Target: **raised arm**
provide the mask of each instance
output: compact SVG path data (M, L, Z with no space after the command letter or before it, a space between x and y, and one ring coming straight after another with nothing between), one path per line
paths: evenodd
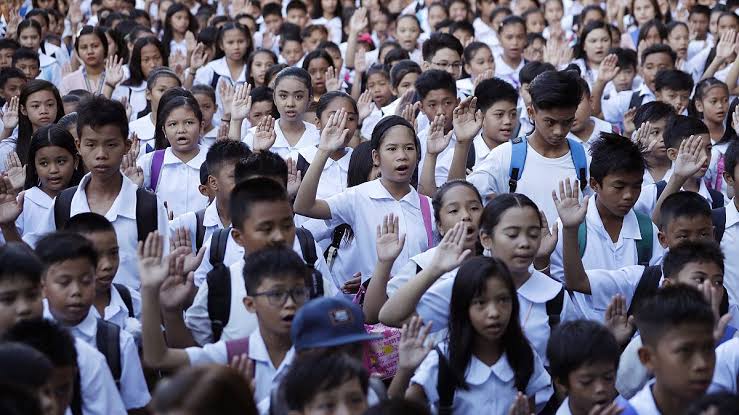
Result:
M598 75L591 92L592 114L599 117L602 117L601 100L606 85L616 77L620 71L620 69L617 65L618 59L615 54L610 54L604 58L599 68Z
M736 34L735 30L728 30L722 34L720 39L716 47L716 54L710 65L704 70L701 80L713 77L714 75L725 62L734 54Z
M584 197L582 204L579 200L579 188L577 180L572 186L568 177L564 182L560 181L559 188L559 198L556 191L552 191L552 196L563 227L563 256L564 280L565 285L568 290L591 294L591 289L589 280L586 273L579 253L578 238L578 228L585 218L589 196Z
M452 131L445 135L444 132L444 127L446 120L444 115L437 115L431 122L426 142L426 152L418 188L418 192L433 198L437 190L435 172L438 155L446 149L451 139Z
M237 85L234 94L231 110L231 118L229 124L228 136L230 140L241 141L241 132L243 120L248 117L252 104L252 100L250 95L251 91L251 85L247 84L245 85Z
M703 167L707 160L708 156L705 150L702 146L702 141L701 137L692 136L682 141L679 148L677 157L673 163L673 173L669 179L665 188L657 201L652 216L653 223L659 224L661 219L661 206L665 199L672 194L679 192L686 182L698 172Z
M384 217L382 225L377 227L377 233L376 248L378 257L378 261L376 265L364 298L363 309L365 316L365 321L369 324L376 324L379 320L379 313L387 298L386 291L388 282L391 277L390 272L395 261L402 250L405 242L405 235L399 235L399 218L393 214L389 214Z
M468 97L459 104L455 109L453 113L453 125L456 142L447 180L464 180L466 176L467 161L470 147L473 145L473 141L482 127L483 121L483 116L482 111L477 109L477 97Z

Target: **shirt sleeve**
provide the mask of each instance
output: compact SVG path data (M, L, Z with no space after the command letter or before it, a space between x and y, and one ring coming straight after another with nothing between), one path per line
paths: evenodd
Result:
M356 203L362 203L363 202L356 197L356 188L350 188L325 200L329 207L331 215L331 219L341 221L350 225L352 227L355 222Z
M200 85L198 84L206 85L210 85L211 81L213 77L213 69L208 65L207 65L195 71L197 72L193 81L193 85Z
M120 393L126 408L127 409L143 408L148 404L151 399L143 372L141 362L138 354L138 350L131 336L127 333L122 331L120 336L120 340L122 368L120 384Z
M431 330L435 332L444 329L448 327L450 300L453 286L455 278L449 278L435 284L424 293L416 307L416 312L425 323L433 322Z
M606 309L613 296L620 293L625 296L627 308L631 304L636 288L645 270L645 266L635 265L620 268L615 270L600 269L586 270L587 275L590 283L594 310L602 311Z
M552 396L553 392L551 378L545 368L541 359L535 351L533 351L534 359L534 371L526 388L526 395L530 397L534 397L536 408L536 413L539 413L544 407Z
M405 284L412 278L417 274L418 265L412 260L411 260L402 267L395 275L391 275L391 277L387 284L386 289L386 294L388 298L392 296Z
M217 341L219 342L207 344L202 347L190 347L185 349L191 365L217 364L226 365L227 363L227 350L225 341Z
M214 268L213 267L210 262L211 248L211 244L212 238L207 238L209 239L205 240L203 245L206 248L204 254L203 259L198 267L194 273L194 281L195 285L199 287L203 285L207 278L207 273Z
M737 377L739 374L739 339L734 338L718 346L716 350L716 363L712 383L708 391L709 393L718 392L724 392L737 393Z
M615 92L603 97L601 101L601 106L604 119L609 122L619 124L623 121L624 114L628 109L629 102L634 91L629 90L627 91Z
M204 345L213 342L213 336L211 322L208 312L208 283L204 279L198 290L191 306L185 311L185 323L187 327L191 332L195 341L200 345Z

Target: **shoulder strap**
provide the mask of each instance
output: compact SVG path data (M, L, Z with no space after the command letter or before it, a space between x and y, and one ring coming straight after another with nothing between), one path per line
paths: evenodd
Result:
M429 249L435 246L433 234L431 211L428 199L424 196L418 192L420 206L425 229L427 238L427 243Z
M476 152L475 148L474 141L473 142L470 146L468 151L466 165L466 169L471 170L474 168L476 160Z
M296 229L296 236L298 239L303 258L306 264L311 271L310 280L307 285L310 287L310 298L322 297L324 295L322 274L315 267L315 263L318 259L317 253L315 247L315 241L311 233L306 229L301 227Z
M545 303L546 312L547 312L550 329L552 329L560 323L562 310L563 310L565 290L563 286L562 288L556 296Z
M163 162L165 151L164 149L160 149L154 151L152 158L152 162L150 170L150 187L151 191L156 192Z
M215 267L217 265L223 263L225 257L225 253L227 245L228 239L230 235L231 228L229 227L215 230L211 236L210 255L209 259L211 266Z
M310 165L304 157L300 154L298 154L298 157L296 163L296 170L297 170L301 172L301 177L305 177L305 176Z
M629 104L629 109L636 107L637 108L641 106L644 97L640 95L638 90L632 93L631 98Z
M213 72L213 76L211 82L211 87L215 89L214 90L218 91L217 87L218 85L219 80L221 76L221 75L214 71Z
M653 253L653 227L651 218L641 213L635 212L641 237L642 238L636 241L636 246L638 258L638 265L648 266Z
M138 238L139 241L144 241L148 235L158 229L158 213L157 198L155 194L143 188L138 188L136 192L136 218Z
M113 283L114 288L117 290L123 301L125 306L128 310L128 316L131 318L135 318L134 309L133 305L132 298L130 291L125 285L117 283Z
M582 222L578 228L578 245L580 258L583 258L586 250L587 240L587 226L586 221Z
M719 153L719 158L717 163L717 167L715 183L715 190L721 191L723 178L723 174L725 170L725 155ZM708 184L711 185L710 181ZM709 185L709 190L711 187Z
M120 389L120 381L122 370L120 351L120 328L114 324L99 318L97 320L96 343L97 348L104 356L114 378L116 384Z
M509 170L509 193L515 193L517 188L517 183L522 176L526 158L527 150L527 140L523 137L518 137L511 140L511 162Z
M218 341L221 337L222 333L230 318L231 288L230 274L229 270L223 263L226 247L230 232L230 228L216 230L213 234L211 240L210 263L214 268L208 272L206 277L208 285L207 306L209 318L214 341Z
M69 408L72 414L73 415L83 415L82 408L81 382L79 370L76 370L75 375L73 389L73 394L72 399L69 405Z
M199 251L203 244L204 240L205 229L204 222L204 217L206 209L205 208L195 212L196 221L195 244L196 249L196 253Z
M657 192L656 195L655 204L660 197L664 190L665 190L667 183L665 180L661 180L655 183L655 184Z
M249 336L240 338L236 339L228 340L225 343L227 354L227 364L230 364L234 357L242 355L249 355Z
M716 242L720 244L724 233L726 222L726 206L715 209L713 209L711 214L714 227L714 237Z
M54 214L55 226L57 230L63 229L65 224L70 217L71 211L71 205L74 194L76 193L77 187L71 187L61 192L57 197L54 204Z
M711 203L711 208L714 209L724 207L724 197L722 193L720 191L712 189L709 188L708 191L710 195L712 200Z
M645 267L645 268L635 290L631 303L627 311L627 315L633 315L638 309L640 303L647 298L655 294L659 287L659 282L662 275L662 271L659 265Z
M580 183L580 189L584 190L587 185L587 159L583 145L573 139L568 138L570 152L577 175L578 180Z
M438 366L437 391L439 398L437 414L441 415L451 415L453 412L453 406L455 390L455 384L450 366L448 361L437 345L435 350L438 355Z

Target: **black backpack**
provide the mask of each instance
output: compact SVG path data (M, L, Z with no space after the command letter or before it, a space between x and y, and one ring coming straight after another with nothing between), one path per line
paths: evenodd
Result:
M158 229L158 217L157 198L155 194L143 188L136 189L136 220L138 241L144 241L148 234ZM77 187L71 187L61 192L57 197L54 204L54 219L57 230L62 229L67 220L70 218L71 205L73 197L77 190Z
M195 245L196 246L195 251L197 253L203 245L205 232L204 219L206 208L204 208L195 212L196 222Z
M208 291L208 315L211 322L211 327L214 342L219 340L230 317L231 295L231 281L229 268L223 263L228 242L230 238L230 228L223 228L214 232L211 238L210 264L214 267L207 275ZM301 249L302 255L307 265L311 269L310 280L305 282L309 289L310 298L323 297L323 279L321 274L314 265L318 258L315 246L315 241L310 231L302 228L296 228L296 233Z
M130 291L127 286L117 283L113 283L113 287L117 290L123 301L128 311L128 316L131 318L135 318L134 308L133 306L132 297Z
M120 384L122 369L120 343L120 326L100 318L97 318L96 348L105 356L105 358L117 387L120 389Z
M720 244L725 230L726 220L726 206L721 207L712 209L712 213L711 214L714 227L714 236L716 243Z
M639 91L633 91L632 95L630 100L628 109L634 108L638 108L637 109L641 106L644 99L645 95L640 95Z

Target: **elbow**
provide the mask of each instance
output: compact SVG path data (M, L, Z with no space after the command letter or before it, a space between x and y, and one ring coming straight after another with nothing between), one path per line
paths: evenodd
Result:
M391 309L389 308L387 303L382 306L378 314L378 319L381 323L391 327L399 327L399 319L394 318L398 316L394 316Z

